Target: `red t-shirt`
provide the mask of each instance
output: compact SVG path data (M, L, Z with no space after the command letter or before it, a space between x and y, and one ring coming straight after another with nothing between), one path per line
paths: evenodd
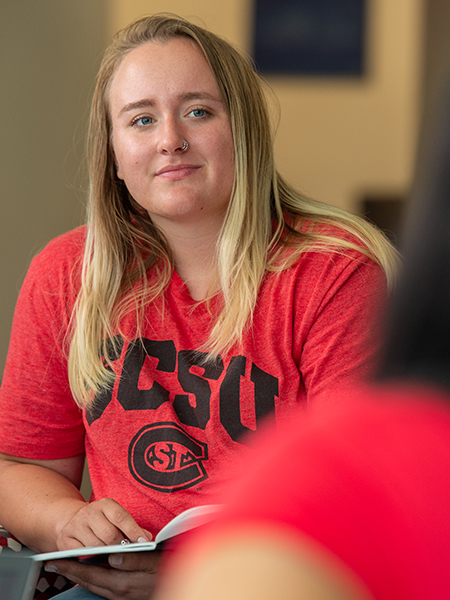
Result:
M113 366L116 377L114 386L97 397L95 410L86 412L78 409L69 390L65 337L79 286L85 228L79 228L52 241L33 261L20 294L16 310L8 358L0 394L0 452L38 459L58 459L86 452L95 498L112 497L122 504L142 526L155 533L178 512L195 504L208 503L219 481L239 471L241 458L249 451L245 434L257 431L264 420L284 421L295 406L321 405L328 389L342 388L370 372L376 348L370 336L380 298L385 295L386 281L380 268L358 252L338 253L307 252L290 268L279 274L268 273L261 286L252 326L244 335L242 346L237 351L205 366L195 351L204 343L212 321L206 305L194 302L181 278L175 272L163 299L149 306L141 332L141 339L137 339L135 317L131 314L122 321L118 355Z
M450 596L450 394L418 386L399 385L374 387L337 395L335 406L326 412L293 418L291 423L281 431L268 433L259 440L255 457L246 464L245 475L230 488L227 496L219 498L227 506L221 519L207 534L193 539L211 552L230 531L241 531L247 526L264 527L264 531L297 537L304 550L309 539L313 553L319 548L325 551L321 555L351 574L378 600L441 600ZM193 547L183 549L188 557Z

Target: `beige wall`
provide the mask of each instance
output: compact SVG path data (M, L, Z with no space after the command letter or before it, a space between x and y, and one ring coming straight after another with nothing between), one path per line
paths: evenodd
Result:
M235 43L248 50L249 36L249 31L251 24L252 2L247 0L109 0L109 20L108 24L111 34L126 25L132 20L141 16L159 12L170 12L188 18Z
M63 2L59 0L0 0L0 63L1 83L0 106L0 283L0 379L2 374L9 340L11 323L18 292L32 257L52 238L80 224L84 216L83 208L85 181L81 167L88 110L93 81L105 43L103 30L106 0L80 0Z
M282 174L299 189L318 199L350 209L356 209L358 199L366 193L402 195L408 191L413 169L420 108L419 95L422 64L422 0L369 0L368 5L368 73L361 79L270 78L269 82L279 100L281 117L276 143L277 164ZM167 11L203 22L210 29L249 51L251 40L252 6L251 0L229 0L222 2L211 0L110 0L109 29L114 32L136 17L154 12Z

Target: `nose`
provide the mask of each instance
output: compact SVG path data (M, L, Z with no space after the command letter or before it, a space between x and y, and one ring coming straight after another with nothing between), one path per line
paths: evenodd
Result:
M181 124L176 119L170 118L161 123L159 130L159 136L157 144L157 151L162 154L175 154L185 152L187 148L187 142L185 142Z

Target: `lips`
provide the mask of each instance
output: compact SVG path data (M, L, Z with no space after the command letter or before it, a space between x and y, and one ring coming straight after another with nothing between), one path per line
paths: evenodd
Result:
M156 176L168 179L180 179L188 176L200 168L200 166L192 164L184 164L175 164L167 165L163 167L156 172Z

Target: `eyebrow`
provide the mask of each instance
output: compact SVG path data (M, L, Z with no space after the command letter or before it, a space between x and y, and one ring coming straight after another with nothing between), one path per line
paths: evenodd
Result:
M207 92L189 92L178 95L178 99L183 101L196 100L202 100L204 99L218 102L222 101L221 100L220 96L216 96ZM126 104L119 112L119 116L127 112L131 111L155 106L155 101L151 99L143 99L137 101Z

